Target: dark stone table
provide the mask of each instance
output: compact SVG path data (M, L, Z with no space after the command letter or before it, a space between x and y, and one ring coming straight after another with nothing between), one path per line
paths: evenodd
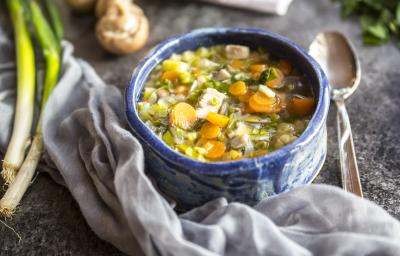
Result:
M352 125L357 156L365 197L384 207L393 217L400 218L400 51L392 44L379 47L363 47L360 38L360 30L357 20L341 20L339 6L329 0L313 1L295 0L285 17L271 16L188 1L138 0L138 4L143 7L150 20L151 26L151 35L145 49L133 55L118 58L107 54L96 42L94 32L95 19L90 16L78 16L70 14L67 8L62 8L66 29L66 38L75 45L75 54L91 63L103 79L109 83L118 85L121 89L125 87L129 79L131 71L148 50L161 41L171 36L201 27L231 26L244 27L258 27L285 35L306 48L318 32L324 30L338 30L346 34L353 41L361 59L363 71L362 81L359 89L347 103ZM85 222L76 203L66 189L56 184L46 175L40 174L28 191L15 217L6 222L20 234L22 240L18 243L18 238L0 223L0 255L120 255L121 253L110 245L98 239ZM328 123L328 154L325 165L315 182L339 185L338 157L335 116L335 108L331 107ZM11 32L4 9L4 5L0 5L0 21L5 31Z

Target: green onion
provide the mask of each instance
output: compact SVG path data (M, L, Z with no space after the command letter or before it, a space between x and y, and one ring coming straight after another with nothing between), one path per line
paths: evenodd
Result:
M36 2L32 1L31 0L30 5L31 14L36 36L39 42L46 61L46 70L41 108L39 119L33 141L27 156L14 180L10 184L4 196L0 201L0 213L7 217L11 217L30 184L40 159L44 147L42 138L41 125L42 114L48 98L58 81L58 77L61 63L60 50L58 42L43 14ZM9 0L10 6L12 6L11 2L19 2L15 0ZM22 6L17 6L18 8L22 8Z
M173 71L182 72L186 72L189 70L189 66L187 63L180 61L167 59L162 63L163 71Z
M12 136L3 161L3 168L2 175L6 183L10 183L14 178L24 159L25 151L29 143L30 136L34 111L35 76L34 52L31 39L29 35L28 29L24 16L25 18L26 13L23 7L21 0L8 0L7 3L15 32L15 36L17 63L17 96L15 116Z
M207 58L210 57L211 53L212 54L210 50L208 48L204 47L201 47L196 50L196 55L203 58Z
M168 131L167 131L163 134L162 138L164 142L170 146L173 146L175 142L173 137L171 133Z
M64 37L64 29L62 21L60 15L59 11L54 0L45 0L45 5L51 21L53 30L55 35L57 38L58 42L62 42L61 41Z

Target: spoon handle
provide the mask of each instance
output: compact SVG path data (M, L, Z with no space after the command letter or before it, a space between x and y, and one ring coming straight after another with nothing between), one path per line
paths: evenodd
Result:
M337 110L338 136L338 140L340 159L340 165L342 180L342 186L345 191L351 192L361 197L363 197L357 162L356 160L352 134L349 117L346 109L345 104L343 99L336 99Z

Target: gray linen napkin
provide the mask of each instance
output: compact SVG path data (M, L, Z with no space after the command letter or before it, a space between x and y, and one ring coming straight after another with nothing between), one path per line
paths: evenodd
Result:
M223 198L217 199L182 215L177 215L169 204L157 191L145 173L143 151L140 144L130 132L126 123L121 92L115 87L106 85L86 62L72 57L72 46L65 42L63 71L60 82L49 99L43 117L44 142L46 150L45 159L47 170L56 181L65 185L76 200L87 222L98 236L130 255L290 255L400 255L400 223L375 204L344 192L338 188L325 185L309 185L265 200L253 208L239 203L229 203ZM0 143L3 153L9 137L15 93L15 72L13 63L6 58L0 60Z

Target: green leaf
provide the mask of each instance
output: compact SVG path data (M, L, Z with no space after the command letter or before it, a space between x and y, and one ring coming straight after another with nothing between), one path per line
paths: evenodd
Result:
M373 25L377 22L376 18L372 17L373 16L364 15L360 17L360 21L361 27L363 31L368 30L369 27Z
M356 9L358 5L358 0L346 0L348 1L343 1L342 12L342 13L344 16L348 16L355 12Z
M389 38L389 32L387 28L384 24L380 23L378 23L376 24L371 26L364 32L379 39L383 41L387 41Z
M260 74L260 78L259 81L261 84L265 84L267 82L275 79L279 76L277 72L279 72L274 68L269 68L265 70Z
M368 45L376 45L388 42L391 36L398 38L400 41L400 4L399 0L336 0L342 4L342 13L345 15L350 15L352 14L360 16L360 23L362 30L363 42Z
M393 21L389 23L388 26L389 29L391 33L395 33L395 34L397 33L399 28L398 27L395 22L396 21Z
M364 34L363 37L363 43L366 45L379 45L383 43L385 42L380 39L370 35L371 34Z
M360 23L362 28L363 34L363 40L366 45L377 45L382 43L387 42L390 36L388 27L381 21L376 20L374 17L368 16L362 16L360 19Z
M384 9L385 4L383 2L385 1L369 0L363 0L359 1L362 2L365 6L366 7L376 11L380 11L383 7Z
M379 20L382 22L386 24L388 24L393 20L393 16L391 12L387 9L383 9L380 15Z

